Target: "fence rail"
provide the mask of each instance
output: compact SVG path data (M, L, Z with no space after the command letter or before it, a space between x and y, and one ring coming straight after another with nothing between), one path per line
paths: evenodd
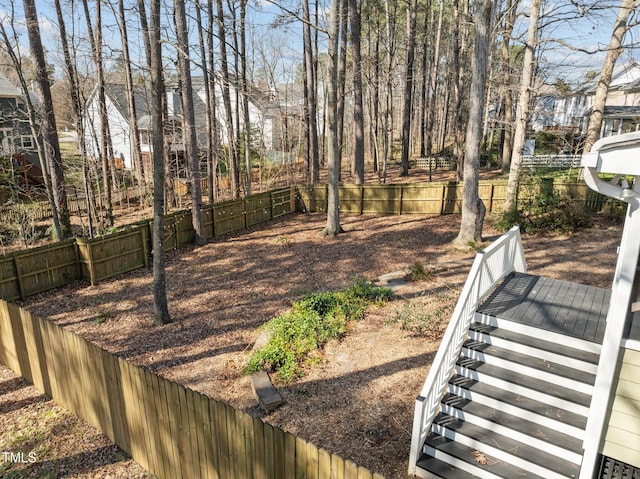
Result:
M146 220L129 226L123 231L101 237L90 239L78 238L9 254L0 258L0 298L10 300L19 299L67 284L74 280L88 280L93 286L98 282L132 270L148 266L152 235L152 220ZM210 239L285 215L295 212L295 189L288 188L250 196L243 199L203 206L206 238ZM177 249L194 241L191 210L182 210L165 216L165 247L167 251Z
M399 185L376 184L358 185L342 185L339 190L340 211L344 213L403 214L414 214L433 215L457 213L461 212L464 183L452 182L434 183L436 182ZM540 188L551 188L571 198L578 206L582 206L588 212L600 211L610 199L593 191L583 182L571 181L549 180L536 187L521 185L519 197L524 198L528 195L537 195ZM507 189L507 180L497 180L493 181L480 181L479 186L479 195L489 212L502 213ZM298 186L298 211L327 212L327 186Z
M416 400L409 466L409 474L416 474L416 463L439 407L442 398L461 351L462 346L468 334L470 324L480 301L488 291L501 281L509 273L515 271L526 272L526 265L518 227L515 227L477 255L462 291L420 394Z
M152 234L152 221L146 220L126 227L125 231L93 239L78 239L13 253L0 258L0 299L15 300L66 284L77 279L89 281L93 284L131 270L148 266ZM453 182L399 185L344 185L340 187L340 208L343 213L368 214L411 214L432 215L460 213L464 184ZM210 239L291 213L308 211L313 212L326 211L327 186L301 186L296 189L292 187L254 195L238 200L203 206L206 239ZM520 197L537 194L540 188L551 188L572 198L575 204L590 212L600 211L606 203L615 201L590 190L584 183L548 180L535 188L521 187ZM190 210L181 210L168 215L165 220L165 250L174 250L193 242L194 234ZM506 195L506 181L480 181L479 193L489 212L501 212Z
M522 166L533 168L580 168L582 155L523 155Z
M33 384L42 392L101 431L142 466L160 478L179 479L261 478L382 479L381 475L372 473L368 470L230 406L150 372L110 353L53 323L35 316L28 311L0 299L0 361Z

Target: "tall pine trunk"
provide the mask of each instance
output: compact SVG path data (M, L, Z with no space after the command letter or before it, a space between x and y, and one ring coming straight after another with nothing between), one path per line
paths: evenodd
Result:
M454 243L467 246L471 242L482 241L482 230L486 208L479 196L479 164L483 127L483 116L484 104L486 96L489 49L493 12L493 0L476 0L474 4L475 8L475 36L474 53L472 63L472 78L470 92L471 99L468 126L467 124L464 169L464 184L462 204L462 214L460 230Z
M185 142L185 150L191 189L192 221L195 234L194 241L195 245L202 245L206 243L206 236L204 223L200 177L200 166L196 132L194 102L189 53L188 32L185 5L184 0L174 0L174 10L178 51L178 74L180 78L182 101L184 106L183 119L183 135Z
M154 310L154 324L159 325L166 324L172 321L169 313L166 292L166 278L164 252L165 176L164 132L163 119L163 99L165 92L163 76L161 31L160 16L160 0L151 0L150 5L149 33L150 55L149 62L151 66L150 72L152 105L151 112L153 175L154 182L153 197L153 280Z
M60 239L72 236L69 211L67 203L67 197L59 143L48 74L40 32L36 7L34 0L23 0L24 9L31 54L34 62L36 79L41 103L43 127L42 138L44 142L44 150L49 168L53 198L57 208L60 227Z

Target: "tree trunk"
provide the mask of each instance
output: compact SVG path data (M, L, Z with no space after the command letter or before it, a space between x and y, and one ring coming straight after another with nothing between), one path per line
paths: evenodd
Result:
M56 124L46 63L41 39L35 0L23 0L25 15L30 46L30 51L34 61L36 82L38 87L43 115L43 132L42 137L44 141L45 153L48 161L53 197L57 207L60 226L60 239L72 236L71 224L67 202L67 196Z
M355 184L364 184L364 165L365 161L364 156L364 116L363 95L362 72L361 39L361 21L359 7L357 0L348 0L348 8L351 27L351 43L353 66L353 97L354 101L353 110L354 140L354 162Z
M140 137L140 133L138 125L138 117L136 108L134 88L129 49L128 33L126 23L126 16L124 4L124 0L118 0L118 25L122 39L122 47L127 93L127 100L129 112L129 124L131 131L131 142L132 166L137 173L137 177L141 191L140 197L142 201L146 192L146 180L141 156Z
M413 87L414 64L417 6L417 0L412 0L407 12L407 57L405 81L404 101L402 115L402 150L401 157L402 169L401 176L407 176L409 172L410 136L411 130Z
M315 66L311 36L311 23L308 0L303 0L302 4L303 8L303 34L304 56L306 79L307 117L308 145L308 161L310 169L310 178L311 184L316 185L319 181L319 149L318 140L317 117L316 79Z
M606 101L609 86L614 68L617 60L623 49L622 44L625 35L629 28L627 21L631 13L639 4L639 0L621 0L614 28L607 51L607 54L600 75L597 86L591 113L589 120L584 148L584 152L589 152L600 135L604 108Z
M246 191L247 195L252 195L252 190L251 140L251 124L249 116L249 96L247 74L246 32L246 27L245 23L246 17L246 8L247 0L240 0L240 58L241 70L240 74L242 93L242 102L244 129L244 156L246 168Z
M60 35L67 76L69 83L69 92L72 102L72 106L75 118L76 129L78 136L78 142L81 154L83 165L83 176L87 205L88 232L91 239L94 235L93 214L95 210L93 203L93 191L89 179L89 169L87 164L88 160L86 147L85 127L83 121L84 106L81 97L80 85L75 63L72 60L70 49L68 43L65 23L60 0L55 0L55 7L60 31Z
M329 41L328 56L329 54L327 103L328 143L328 187L327 210L327 222L322 234L323 236L334 237L344 231L340 225L339 204L339 176L341 160L339 154L336 117L337 107L337 90L338 80L337 76L338 70L340 11L341 13L340 0L332 0L331 5Z
M165 93L163 77L161 30L160 17L160 0L150 0L150 12L149 33L151 58L150 59L151 69L150 73L152 100L151 118L152 138L152 151L154 174L153 207L153 283L154 305L154 324L159 325L170 323L171 319L168 309L166 290L166 279L164 255L164 217L165 211L164 191L165 180L164 157L163 97Z
M475 0L475 37L474 54L472 64L471 99L466 139L464 170L464 186L462 204L462 214L460 231L455 241L456 244L465 245L482 240L482 231L485 212L485 207L478 194L480 145L482 140L483 122L483 113L487 84L488 54L491 32L493 12L493 0Z
M215 128L215 109L212 107L215 100L215 91L211 87L210 75L208 69L211 64L208 59L205 39L204 35L212 36L212 31L209 29L214 25L212 20L207 28L203 25L202 16L202 7L199 0L195 1L197 26L204 87L206 112L207 148L207 186L208 200L209 204L213 204L216 197L215 189L216 185L217 168L214 160L215 150L217 146L217 134L217 128ZM209 14L213 11L209 3Z
M195 233L194 244L199 245L206 244L206 237L202 207L202 198L200 178L200 167L196 131L193 91L191 72L191 66L189 57L188 30L184 0L174 0L174 10L178 51L178 74L180 79L184 109L183 116L183 134L185 141L185 150L189 172L189 181L191 186L192 220Z
M9 36L6 31L4 24L0 22L0 33L5 43L4 47L6 50L16 71L26 103L30 129L35 143L40 164L49 205L52 211L52 217L56 238L62 238L63 235L58 212L58 207L54 195L49 169L48 160L40 129L40 122L38 118L38 112L29 95L29 90L27 82L21 67L22 65L18 49L17 33L12 19L11 25L15 42L10 41Z
M541 0L531 0L530 17L524 56L518 103L516 111L516 122L514 136L514 142L505 202L504 211L508 212L513 210L517 207L516 202L521 167L526 136L526 130L529 113L529 106L531 99L531 88L533 79L535 52L538 42L538 24L541 8Z
M101 13L101 5L99 0L97 0L95 10L96 22L95 37L93 26L91 22L91 14L88 4L88 0L82 0L93 57L96 68L97 80L96 88L97 92L99 115L101 127L100 136L100 146L99 146L102 169L102 174L106 222L109 225L113 225L114 221L112 201L112 182L109 161L109 134L108 115L106 105L104 68L102 56L102 36Z
M436 32L436 38L429 77L430 80L427 111L426 116L426 156L430 158L433 153L433 128L437 105L437 81L439 69L439 61L441 45L442 28L444 13L444 1L441 0L438 18L438 24Z
M501 145L502 143L502 149L501 168L503 173L509 171L512 153L513 133L512 125L513 121L513 94L510 85L510 79L512 72L510 50L510 43L515 21L517 16L517 11L519 0L508 0L504 17L504 28L502 34L501 53L504 66L506 73L504 76L503 87L504 102L503 103L503 123Z
M233 119L233 113L231 105L230 88L230 79L227 56L225 27L222 0L216 0L217 10L218 33L220 41L220 56L222 79L222 94L225 111L225 123L227 131L227 137L229 152L229 167L231 175L231 183L232 196L234 199L240 196L240 189L239 164L238 153L236 150L236 136L234 132Z

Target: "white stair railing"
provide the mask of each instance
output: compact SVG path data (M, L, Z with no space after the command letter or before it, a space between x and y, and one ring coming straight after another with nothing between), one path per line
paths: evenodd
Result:
M463 288L426 380L419 395L416 400L409 465L409 474L416 474L416 464L439 408L440 403L461 351L462 346L468 335L469 328L478 306L484 296L511 272L526 272L526 264L518 225L514 227L484 250L477 254L466 282Z

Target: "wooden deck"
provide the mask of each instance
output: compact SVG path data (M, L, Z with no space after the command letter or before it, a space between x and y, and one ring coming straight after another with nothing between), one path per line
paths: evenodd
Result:
M531 326L602 344L610 295L609 290L522 273L515 273L508 276L480 306L478 312L501 318L519 322Z

